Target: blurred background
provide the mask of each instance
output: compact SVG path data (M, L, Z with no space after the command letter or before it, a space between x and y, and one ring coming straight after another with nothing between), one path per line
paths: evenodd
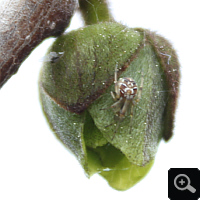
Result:
M138 1L130 0L108 0L110 9L116 21L128 26L129 27L142 27L155 31L169 40L177 51L181 66L181 74L180 95L177 112L173 139L168 142L161 141L159 146L154 165L146 177L136 185L130 189L124 192L117 191L111 188L104 179L97 174L93 176L90 180L86 177L80 165L74 156L57 139L49 127L44 116L39 102L38 89L38 79L43 60L47 49L55 39L51 38L46 40L36 48L24 62L17 73L3 87L0 91L0 199L5 200L17 199L24 200L42 200L46 199L51 200L55 199L62 200L66 199L87 198L88 200L113 199L117 200L126 199L137 199L142 200L146 199L163 200L168 199L168 170L171 168L200 168L200 161L199 157L200 147L199 143L200 135L199 117L200 113L199 77L200 71L199 51L200 43L200 29L199 22L200 16L198 0L183 1L179 0L170 0L166 1L154 0L142 0ZM68 31L84 26L79 12L76 12L72 20Z

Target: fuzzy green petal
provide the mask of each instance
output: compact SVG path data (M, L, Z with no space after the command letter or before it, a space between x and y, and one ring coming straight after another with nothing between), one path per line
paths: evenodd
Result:
M111 98L110 91L114 91L114 85L111 86L106 93L99 98L95 104L92 104L89 110L94 120L96 125L108 141L123 152L131 163L138 165L143 166L153 159L157 150L158 144L162 137L163 125L163 114L167 100L166 95L166 90L163 78L163 73L159 64L150 45L146 45L140 52L137 58L132 62L125 72L122 73L120 77L133 77L139 86L142 77L141 73L143 70L144 76L144 81L142 94L142 98L138 104L136 104L134 108L133 119L128 116L120 124L118 129L116 131L116 124L120 122L115 119L115 115L112 109L106 109L114 103L113 99ZM115 130L116 132L114 139L112 140Z

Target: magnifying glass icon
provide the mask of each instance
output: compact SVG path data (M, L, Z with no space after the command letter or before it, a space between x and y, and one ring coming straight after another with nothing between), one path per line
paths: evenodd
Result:
M182 190L182 191L187 189L188 190L192 193L195 193L196 191L196 189L192 186L190 184L191 182L189 177L185 174L180 174L176 176L174 180L174 185L178 190Z

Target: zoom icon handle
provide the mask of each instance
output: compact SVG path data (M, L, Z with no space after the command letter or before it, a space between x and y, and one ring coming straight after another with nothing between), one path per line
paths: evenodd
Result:
M199 188L200 182L200 171L197 169L199 168L171 168L168 172L168 195L169 199L174 200L180 200L178 199L185 200L189 200L187 199L194 200L198 200L200 196L200 186Z

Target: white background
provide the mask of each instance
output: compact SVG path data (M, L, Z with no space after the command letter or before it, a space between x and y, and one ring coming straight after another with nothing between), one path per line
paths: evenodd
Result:
M173 138L166 144L163 140L159 146L154 165L149 173L145 178L132 188L124 192L120 192L110 188L106 181L98 175L94 175L91 179L87 179L81 167L76 159L56 138L48 126L39 104L38 89L38 81L39 73L46 50L53 39L46 40L37 48L32 53L20 68L17 74L12 77L0 91L0 199L5 200L17 199L24 200L45 200L87 198L88 200L113 199L117 200L126 199L135 199L142 200L146 199L163 200L168 199L167 188L168 181L167 177L169 168L176 167L200 167L199 150L200 128L199 123L200 104L199 85L200 63L200 34L199 21L200 17L199 4L199 0L182 1L184 0L170 0L166 1L158 0L142 0L138 1L128 0L109 0L112 13L116 20L130 27L139 27L148 28L162 35L171 41L179 56L182 74L180 95ZM80 19L80 15L76 14L72 20L70 29L74 29L83 25Z

